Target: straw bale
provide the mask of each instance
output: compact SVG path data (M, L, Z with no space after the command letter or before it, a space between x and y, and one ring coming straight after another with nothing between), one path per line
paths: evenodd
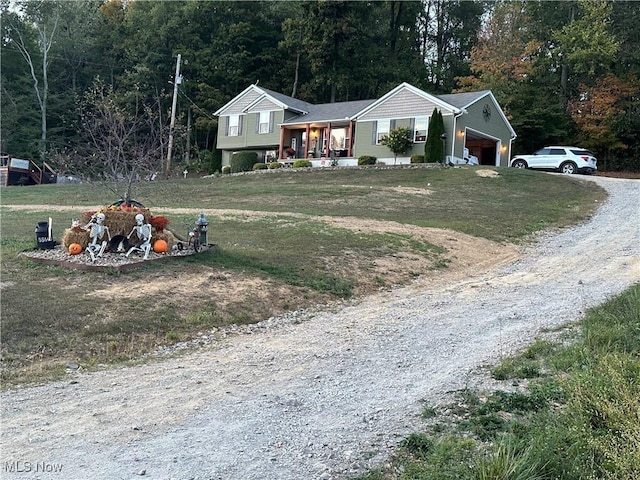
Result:
M109 232L112 237L116 235L123 235L127 236L136 225L135 217L138 213L142 213L145 218L145 223L148 223L151 214L148 209L139 209L136 211L126 211L118 210L108 207L104 207L98 211L100 212L84 212L80 218L84 225L88 224L91 220L92 215L96 213L103 213L105 217L104 225L109 228Z
M64 233L62 238L62 242L63 246L67 249L71 244L76 243L80 244L84 250L88 246L90 238L88 231L80 227L71 227L73 228L66 229Z
M173 246L176 242L176 239L172 232L166 229L165 229L160 233L154 230L152 236L152 242L151 240L152 245L157 240L165 240L167 243L169 249L171 250Z

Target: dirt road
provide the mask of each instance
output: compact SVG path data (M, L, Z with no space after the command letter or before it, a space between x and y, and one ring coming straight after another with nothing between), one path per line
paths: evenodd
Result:
M410 286L313 312L294 312L239 334L226 336L197 351L142 366L91 373L75 372L66 381L2 392L2 479L180 479L270 480L345 479L383 461L397 442L417 425L423 402L434 405L447 400L447 392L472 382L471 371L531 342L539 330L578 320L585 311L640 280L640 181L589 177L609 190L610 198L586 224L541 236L537 244L526 249L520 259L506 265L468 269L463 275L422 280Z

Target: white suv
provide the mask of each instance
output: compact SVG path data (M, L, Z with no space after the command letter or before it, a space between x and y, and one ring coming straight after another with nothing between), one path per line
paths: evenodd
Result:
M597 169L597 160L594 155L590 151L577 147L555 146L547 146L535 152L531 155L519 155L514 157L511 161L510 166L517 168L546 169L557 170L565 174L584 173L594 173Z

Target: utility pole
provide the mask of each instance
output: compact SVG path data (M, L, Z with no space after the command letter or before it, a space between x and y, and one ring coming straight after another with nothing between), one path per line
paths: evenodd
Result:
M167 156L166 169L165 174L168 179L171 170L172 154L173 142L175 121L176 113L178 89L179 84L182 82L182 78L180 75L180 70L181 54L178 54L175 74L174 81L174 87L172 107L171 116L169 138Z

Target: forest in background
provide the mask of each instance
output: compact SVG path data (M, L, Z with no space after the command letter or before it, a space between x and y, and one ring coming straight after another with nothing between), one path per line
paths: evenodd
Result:
M491 88L518 135L512 153L529 152L548 144L576 144L594 151L603 170L640 170L640 4L633 1L458 1L430 0L408 1L207 1L75 0L22 1L1 0L1 101L0 150L17 157L45 160L66 173L98 171L104 163L114 164L114 143L127 155L146 158L146 171L164 169L169 133L175 134L174 167L214 171L220 165L216 147L217 120L212 113L252 83L313 103L376 99L404 81L435 95ZM174 129L169 130L177 55L182 58Z

